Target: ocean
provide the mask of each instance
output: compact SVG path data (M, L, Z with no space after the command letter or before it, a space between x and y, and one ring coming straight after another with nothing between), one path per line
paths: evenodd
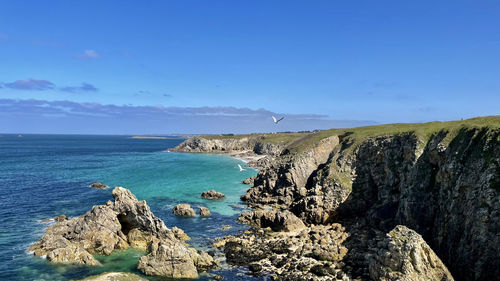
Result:
M182 138L156 139L134 139L128 136L41 135L4 135L0 136L0 280L61 280L82 279L88 276L111 271L133 272L139 274L135 267L142 253L135 250L120 251L108 256L97 256L104 266L92 267L51 264L27 251L28 247L42 236L48 223L43 220L63 214L69 217L78 216L88 211L93 205L103 204L112 199L112 186L122 186L128 188L141 200L145 200L155 215L161 218L168 227L176 226L184 230L192 239L188 243L199 249L208 249L213 238L238 233L247 227L236 222L239 213L246 208L239 198L249 186L240 183L245 178L256 175L257 171L249 168L240 173L237 164L245 165L243 161L222 155L172 153L165 151L182 142ZM189 203L194 207L201 205L208 207L213 214L209 217L182 218L174 216L171 211L176 203ZM222 269L209 272L221 275L227 280L256 280L260 278L244 274L247 268L223 265ZM213 188L225 194L227 199L220 201L201 200L200 193ZM108 189L101 190L90 188L90 184L97 181L110 185ZM208 274L202 274L199 280L209 280ZM226 225L232 226L227 231L221 230ZM146 277L151 280L163 280L159 278Z

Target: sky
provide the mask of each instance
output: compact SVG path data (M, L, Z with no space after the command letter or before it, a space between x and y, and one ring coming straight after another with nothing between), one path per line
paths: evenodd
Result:
M500 1L384 1L216 1L19 1L3 2L0 9L0 133L96 133L101 134L232 133L319 129L368 125L381 123L441 121L500 114ZM272 123L271 115L286 116L278 125Z

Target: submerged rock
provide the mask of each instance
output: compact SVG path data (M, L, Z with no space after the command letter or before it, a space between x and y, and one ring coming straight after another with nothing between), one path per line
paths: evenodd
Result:
M379 243L381 247L371 259L369 265L370 277L374 280L394 281L398 280L419 281L450 281L454 280L447 268L423 239L421 236L414 231L402 225L398 225L391 231L387 235L386 239Z
M94 182L96 183L92 183L90 186L90 187L98 189L104 189L108 187L108 186L100 182Z
M179 216L192 217L196 216L196 214L189 204L179 204L175 206L172 211L175 215Z
M223 193L217 192L213 189L206 192L203 192L201 195L201 197L205 199L216 200L221 199L225 199L226 197Z
M85 214L79 217L59 221L55 224L48 227L43 237L29 248L37 256L46 255L48 261L62 263L74 263L86 265L100 265L92 254L111 254L114 250L132 247L149 251L148 255L142 258L138 268L146 274L180 278L197 278L197 264L200 264L199 269L204 270L207 265L199 262L200 258L204 254L188 247L182 240L182 233L187 237L182 230L175 228L175 232L167 228L161 219L155 216L151 211L145 201L140 201L127 189L117 186L113 191L114 202L108 201L106 205L97 205ZM166 255L175 256L176 261L167 260ZM151 262L159 269L153 271L150 267Z

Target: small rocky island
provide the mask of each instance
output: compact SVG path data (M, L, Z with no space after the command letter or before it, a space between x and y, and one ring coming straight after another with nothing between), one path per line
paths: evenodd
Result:
M153 214L145 201L139 201L129 190L122 187L116 187L113 191L114 202L108 201L106 205L97 205L85 214L78 217L67 219L63 218L53 225L49 226L41 239L29 248L37 256L46 256L48 261L56 263L70 263L94 266L101 265L92 255L97 254L111 255L115 250L126 249L130 247L144 250L147 254L140 259L137 268L146 275L161 276L172 278L198 278L198 271L208 270L216 265L214 259L205 252L189 247L184 241L188 239L182 230L175 228L170 229L165 226L164 222Z
M225 199L226 197L223 193L215 191L216 190L212 189L210 190L202 193L201 196L203 199L216 200Z

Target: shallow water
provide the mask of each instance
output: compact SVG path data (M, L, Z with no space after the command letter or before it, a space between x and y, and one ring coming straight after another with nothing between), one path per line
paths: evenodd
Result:
M70 265L53 265L27 252L29 245L41 237L47 224L41 220L62 214L77 216L86 212L95 204L102 204L111 199L112 188L101 190L89 188L90 183L100 181L110 186L123 186L130 189L140 200L146 200L152 211L165 222L168 227L179 226L192 238L189 243L198 248L207 249L213 238L235 233L246 228L235 221L244 206L239 199L248 187L240 183L245 178L256 174L256 170L250 169L240 172L236 164L244 165L242 161L222 155L188 154L164 152L167 148L171 148L183 141L182 139L132 139L127 136L77 136L55 135L24 135L21 139L14 135L1 135L0 143L0 280L62 280L77 279L107 271L124 271L138 273L134 267L142 253L134 250L121 251L109 256L97 256L104 266L95 268ZM180 202L206 206L213 212L211 217L180 218L171 214L172 207ZM224 276L226 280L249 280L258 278L240 274L246 272L245 268L233 267L213 272ZM199 194L212 188L227 195L227 199L219 201L202 200ZM232 225L231 229L224 231L220 229L226 225ZM201 275L200 280L206 280L208 275Z

